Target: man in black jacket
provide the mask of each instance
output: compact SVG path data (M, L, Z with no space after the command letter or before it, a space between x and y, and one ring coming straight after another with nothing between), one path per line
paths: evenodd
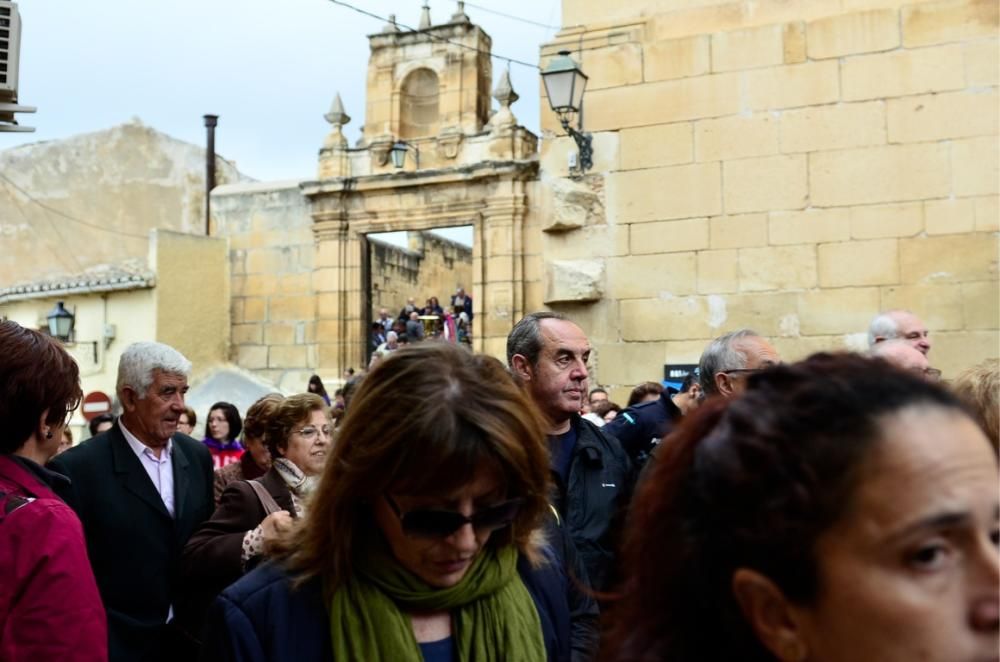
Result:
M618 573L616 565L620 529L631 494L634 480L632 465L618 442L577 414L587 393L588 379L587 364L591 349L585 334L576 324L555 313L541 312L527 315L515 325L507 340L507 362L514 377L523 386L550 423L549 434L553 474L558 488L554 502L585 565L593 587L598 590L611 589Z
M213 465L208 449L198 441L177 432L177 421L183 412L190 362L172 347L147 341L128 346L119 361L117 393L125 411L112 428L59 455L50 463L53 469L71 478L72 484L58 492L75 511L83 524L89 557L107 614L110 662L163 661L190 658L197 650L184 632L197 632L201 624L184 622L186 604L176 578L180 553L188 538L213 511Z

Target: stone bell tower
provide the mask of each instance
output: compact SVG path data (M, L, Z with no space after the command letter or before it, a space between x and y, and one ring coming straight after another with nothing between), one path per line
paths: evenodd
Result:
M368 66L366 108L363 138L379 156L383 144L388 146L400 138L420 148L423 168L435 165L446 166L456 156L463 137L479 133L489 119L492 76L491 57L491 39L481 28L470 21L460 1L457 11L443 24L432 25L429 6L424 6L417 31L402 31L391 21L380 33L369 36L371 55Z
M471 283L462 283L474 299L473 348L502 357L507 333L523 312L526 295L524 237L529 223L529 195L538 174L537 137L518 123L510 107L517 99L507 70L501 73L492 92L491 39L485 31L471 22L461 1L445 23L435 25L425 4L417 29L404 29L391 18L381 31L369 36L371 54L368 67L364 125L360 141L350 147L341 129L350 119L338 94L325 117L332 127L319 152L318 179L300 186L309 202L317 244L317 275L313 280L317 298L318 368L338 375L343 368L362 364L372 313L368 235L381 232L422 231L445 227L471 226L474 232ZM491 96L500 107L492 111Z

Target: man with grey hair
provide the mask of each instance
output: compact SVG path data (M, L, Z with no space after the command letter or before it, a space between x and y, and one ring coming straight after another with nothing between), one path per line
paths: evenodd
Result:
M729 398L742 393L746 387L746 378L751 374L782 362L779 355L770 343L751 329L742 328L723 335L711 341L704 351L699 362L699 381L702 391L702 398L717 395Z
M870 324L868 334L868 343L870 348L883 341L898 339L905 341L925 356L929 355L932 343L929 337L929 331L920 318L910 311L898 309L881 312L873 318Z
M151 341L127 346L118 365L117 395L124 411L114 426L53 459L52 467L73 481L60 495L76 511L84 527L89 557L107 614L110 662L141 660L164 661L196 656L197 650L187 633L200 633L201 624L185 622L184 591L177 585L175 574L180 552L190 535L211 515L213 506L213 464L207 447L176 430L183 409L191 363L172 347Z
M634 473L631 463L618 441L578 414L588 393L588 362L591 351L589 341L580 327L561 315L549 312L528 314L515 325L507 339L507 361L511 373L547 419L552 474L557 487L553 502L582 559L593 587L598 590L610 590L619 571L616 560L621 524L632 492Z

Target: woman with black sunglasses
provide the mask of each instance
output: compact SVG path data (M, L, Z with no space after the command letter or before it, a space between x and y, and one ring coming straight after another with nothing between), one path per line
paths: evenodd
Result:
M205 657L214 660L298 659L348 661L515 660L522 662L581 659L571 648L579 620L597 618L593 601L576 592L561 552L546 544L539 528L550 514L548 462L540 417L499 362L446 343L426 343L391 354L367 377L356 395L310 505L308 517L275 545L275 563L264 564L222 593L213 608Z

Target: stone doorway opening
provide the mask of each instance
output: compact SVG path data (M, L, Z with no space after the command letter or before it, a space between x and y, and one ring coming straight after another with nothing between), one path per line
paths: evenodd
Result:
M364 278L366 299L367 326L369 330L368 359L377 349L391 328L403 342L413 342L425 339L439 338L472 344L474 321L463 306L456 307L454 298L460 287L471 299L474 276L474 225L466 225L417 230L371 233L365 235L367 250Z

